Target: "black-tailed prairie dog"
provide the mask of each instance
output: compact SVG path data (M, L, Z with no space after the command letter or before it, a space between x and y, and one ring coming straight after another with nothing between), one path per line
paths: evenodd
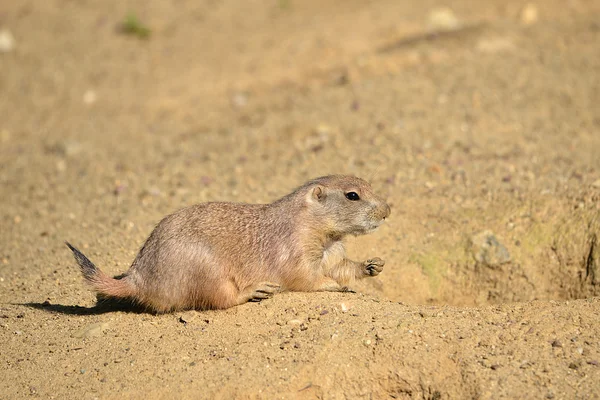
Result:
M342 240L347 235L361 235L373 232L390 214L390 208L385 200L373 193L370 183L353 176L333 175L313 179L287 195L269 204L245 204L217 202L199 204L184 208L164 218L151 233L127 272L114 279L105 274L78 250L67 243L88 282L103 297L129 300L155 312L165 312L187 309L224 309L250 301L261 301L279 291L346 291L353 280L378 275L383 269L384 261L377 257L359 262L347 260Z

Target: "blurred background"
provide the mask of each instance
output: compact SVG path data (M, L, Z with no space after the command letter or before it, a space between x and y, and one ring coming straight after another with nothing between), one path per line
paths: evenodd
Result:
M192 203L208 201L271 202L310 178L331 173L355 174L371 181L376 190L388 198L393 210L389 222L373 235L350 240L349 250L354 259L379 256L387 260L385 272L359 289L395 301L424 304L480 305L519 300L580 298L600 294L599 220L600 172L600 3L593 0L520 1L276 0L127 1L21 0L0 3L0 273L3 295L20 301L93 302L93 295L82 283L63 241L70 240L110 273L124 272L154 225L166 214Z

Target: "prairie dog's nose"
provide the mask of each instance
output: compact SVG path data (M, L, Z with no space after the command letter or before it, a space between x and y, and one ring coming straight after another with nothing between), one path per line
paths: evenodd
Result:
M384 204L384 208L383 219L384 219L390 216L391 210L390 206L386 203Z

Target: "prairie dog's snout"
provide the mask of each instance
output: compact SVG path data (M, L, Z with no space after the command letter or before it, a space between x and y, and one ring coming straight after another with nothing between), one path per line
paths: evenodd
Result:
M129 299L153 311L162 312L184 309L219 309L231 307L252 300L263 300L282 290L307 291L347 291L347 285L358 279L379 274L385 262L377 257L358 262L346 258L342 239L348 235L361 235L373 231L390 215L391 209L385 200L374 193L368 182L352 176L333 175L313 179L289 194L270 204L204 203L182 209L164 218L153 231L126 273L117 278L107 276L79 251L69 245L87 281L101 294L108 297Z
M391 209L389 205L386 202L385 204L381 206L382 211L381 216L382 219L384 220L389 217L391 213Z
M373 204L374 205L373 210L371 214L375 219L384 220L390 216L391 210L390 206L384 201L386 200L381 200Z

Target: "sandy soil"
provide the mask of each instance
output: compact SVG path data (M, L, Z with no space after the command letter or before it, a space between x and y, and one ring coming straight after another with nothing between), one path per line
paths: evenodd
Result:
M522 1L454 1L450 13L437 1L230 0L118 1L19 0L0 4L0 29L13 35L15 47L0 55L0 398L111 398L373 398L516 398L549 399L600 398L600 129L600 3L593 0L549 0L528 6ZM284 293L268 301L217 312L185 312L159 316L97 306L63 242L69 239L108 273L124 272L159 218L186 205L210 200L270 202L311 177L332 173L356 174L369 180L392 204L392 218L376 233L348 241L349 253L356 258L383 257L387 263L382 275L356 287L359 293ZM125 34L118 26L131 11L152 30L148 39Z

